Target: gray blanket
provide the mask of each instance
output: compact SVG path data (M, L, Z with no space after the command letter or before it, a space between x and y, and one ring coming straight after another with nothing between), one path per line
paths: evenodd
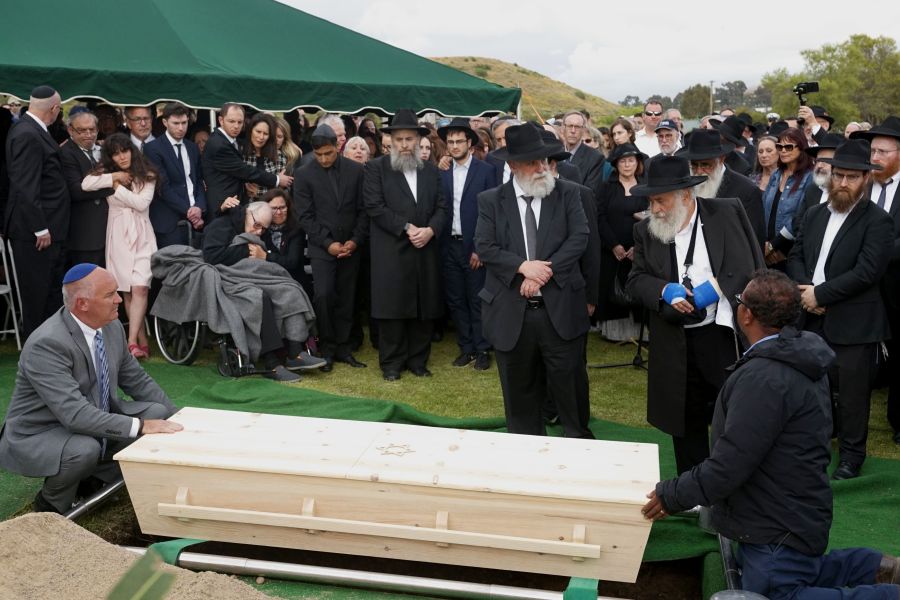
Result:
M285 339L305 341L309 336L315 317L310 301L304 290L280 265L256 259L245 259L229 267L220 265L214 266L204 262L201 251L185 246L175 245L160 249L151 257L151 269L154 277L162 280L163 286L150 312L155 316L177 323L203 320L214 333L231 335L239 351L253 360L257 360L261 345L260 338L262 294L267 293L272 302L277 326Z

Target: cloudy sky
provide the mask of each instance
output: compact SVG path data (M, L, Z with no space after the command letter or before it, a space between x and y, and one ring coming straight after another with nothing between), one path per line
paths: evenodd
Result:
M743 80L752 89L765 72L781 67L793 70L802 67L801 50L846 40L854 33L897 37L900 30L900 3L883 0L776 2L765 0L752 3L704 2L696 0L620 2L570 0L566 2L473 0L437 1L429 0L279 0L301 10L423 56L485 56L516 63L615 102L630 94L644 98L652 94L672 96L697 82Z

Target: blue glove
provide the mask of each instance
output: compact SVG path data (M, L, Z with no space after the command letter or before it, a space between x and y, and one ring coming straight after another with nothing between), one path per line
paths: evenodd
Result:
M687 289L682 284L676 283L669 283L664 288L662 294L662 299L667 303L671 305L676 301L687 298Z

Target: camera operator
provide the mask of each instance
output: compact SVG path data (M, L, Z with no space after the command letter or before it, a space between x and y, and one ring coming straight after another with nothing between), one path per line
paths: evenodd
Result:
M797 118L798 125L802 127L810 143L821 144L833 124L834 120L823 106L807 106L805 95L809 93L816 93L820 90L818 82L802 82L795 85L792 91L797 95L800 103Z

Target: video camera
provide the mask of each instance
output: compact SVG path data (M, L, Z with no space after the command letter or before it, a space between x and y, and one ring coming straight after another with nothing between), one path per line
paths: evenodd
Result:
M818 82L801 82L796 84L792 90L793 93L797 95L801 106L806 106L807 102L805 96L806 94L819 92L819 86ZM798 124L802 126L806 119L798 119Z

